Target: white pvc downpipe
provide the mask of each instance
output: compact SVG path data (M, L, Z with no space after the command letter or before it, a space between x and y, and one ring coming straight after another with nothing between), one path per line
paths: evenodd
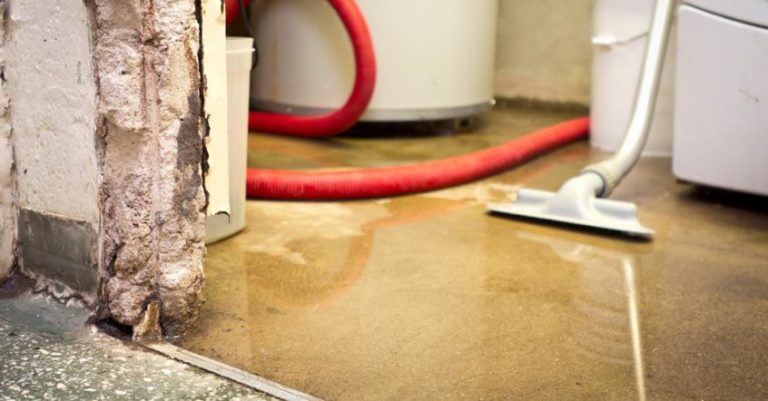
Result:
M209 244L224 239L237 233L245 227L247 150L248 146L248 104L250 75L253 57L253 39L228 37L226 41L227 99L227 135L228 161L227 165L229 185L228 199L230 208L228 214L224 213L208 216L206 223L206 243Z
M227 131L228 116L227 97L227 86L226 29L224 21L224 11L216 1L210 0L201 1L202 25L202 47L205 51L205 56L202 60L202 68L205 73L204 98L204 112L207 117L208 133L206 140L206 149L208 153L208 168L206 172L205 185L208 196L207 216L230 213L229 153Z

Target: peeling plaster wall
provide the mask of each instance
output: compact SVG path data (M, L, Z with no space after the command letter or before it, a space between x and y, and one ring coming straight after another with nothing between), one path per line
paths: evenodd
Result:
M497 56L494 89L495 95L502 98L524 98L552 102L588 104L590 99L591 65L592 50L591 45L592 0L500 0L497 40Z
M14 187L13 174L13 157L11 141L11 130L8 113L9 99L7 91L5 75L6 54L5 49L5 28L7 4L5 0L0 0L0 285L6 279L14 263L14 246L16 238L16 225L15 218L16 214L13 197Z
M100 139L98 143L102 168L101 262L102 280L101 298L104 303L100 315L126 325L139 326L148 304L160 304L160 324L167 335L180 334L195 320L202 300L205 207L206 203L202 180L203 134L201 80L198 62L199 33L195 0L95 0L96 37L95 60L99 90Z

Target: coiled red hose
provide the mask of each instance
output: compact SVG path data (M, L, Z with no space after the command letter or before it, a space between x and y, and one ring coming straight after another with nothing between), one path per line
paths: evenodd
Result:
M394 196L428 191L470 182L502 171L562 145L587 137L589 130L589 118L580 118L561 123L512 140L502 145L456 157L405 166L335 171L314 171L308 172L279 170L247 169L247 194L250 198L292 200L345 200Z
M354 56L356 74L353 88L345 104L340 108L326 114L310 116L299 116L251 111L248 117L249 130L293 136L318 138L332 136L346 130L356 123L367 107L373 94L376 78L376 62L373 48L373 44L366 22L354 0L328 0L331 5L341 20L351 40ZM226 20L228 24L238 15L238 7L237 0L227 0L226 9ZM243 0L247 4L251 1Z
M533 133L499 146L461 156L406 166L338 171L313 171L309 172L277 170L247 169L247 196L251 198L293 200L338 200L383 197L408 194L438 189L469 182L488 176L523 162L542 153L587 136L589 129L589 119L583 118L562 123ZM353 90L344 106L334 112L317 116L296 116L256 112L249 112L249 130L305 137L325 137L335 135L351 127L364 112L372 96L376 77L376 66L372 42L366 23L354 0L328 0L343 22L352 42L356 66L356 76ZM227 0L227 23L231 22L238 14L237 0ZM247 6L251 0L243 0Z

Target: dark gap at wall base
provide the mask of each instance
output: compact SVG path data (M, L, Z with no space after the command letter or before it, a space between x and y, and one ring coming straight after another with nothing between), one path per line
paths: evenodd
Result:
M128 342L132 341L134 332L133 327L129 325L125 325L118 322L111 318L109 314L108 305L100 304L86 322L87 325L92 326L99 330L100 332L123 341Z
M0 286L0 299L9 299L16 298L29 291L34 290L36 283L32 279L17 272L12 271L8 277Z
M496 107L522 108L561 112L569 112L585 114L585 115L590 113L590 107L586 104L575 102L559 102L540 99L521 97L502 98L496 97Z

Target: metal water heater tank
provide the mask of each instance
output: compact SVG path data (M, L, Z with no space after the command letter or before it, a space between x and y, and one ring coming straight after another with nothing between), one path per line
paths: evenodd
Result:
M497 18L497 0L357 0L358 4L369 25L376 55L378 75L374 94L362 121L412 121L467 117L486 111L494 104L492 92ZM251 15L260 61L252 76L251 105L257 109L290 114L317 114L340 107L346 100L354 81L354 61L349 39L336 14L325 0L263 0L253 2Z

